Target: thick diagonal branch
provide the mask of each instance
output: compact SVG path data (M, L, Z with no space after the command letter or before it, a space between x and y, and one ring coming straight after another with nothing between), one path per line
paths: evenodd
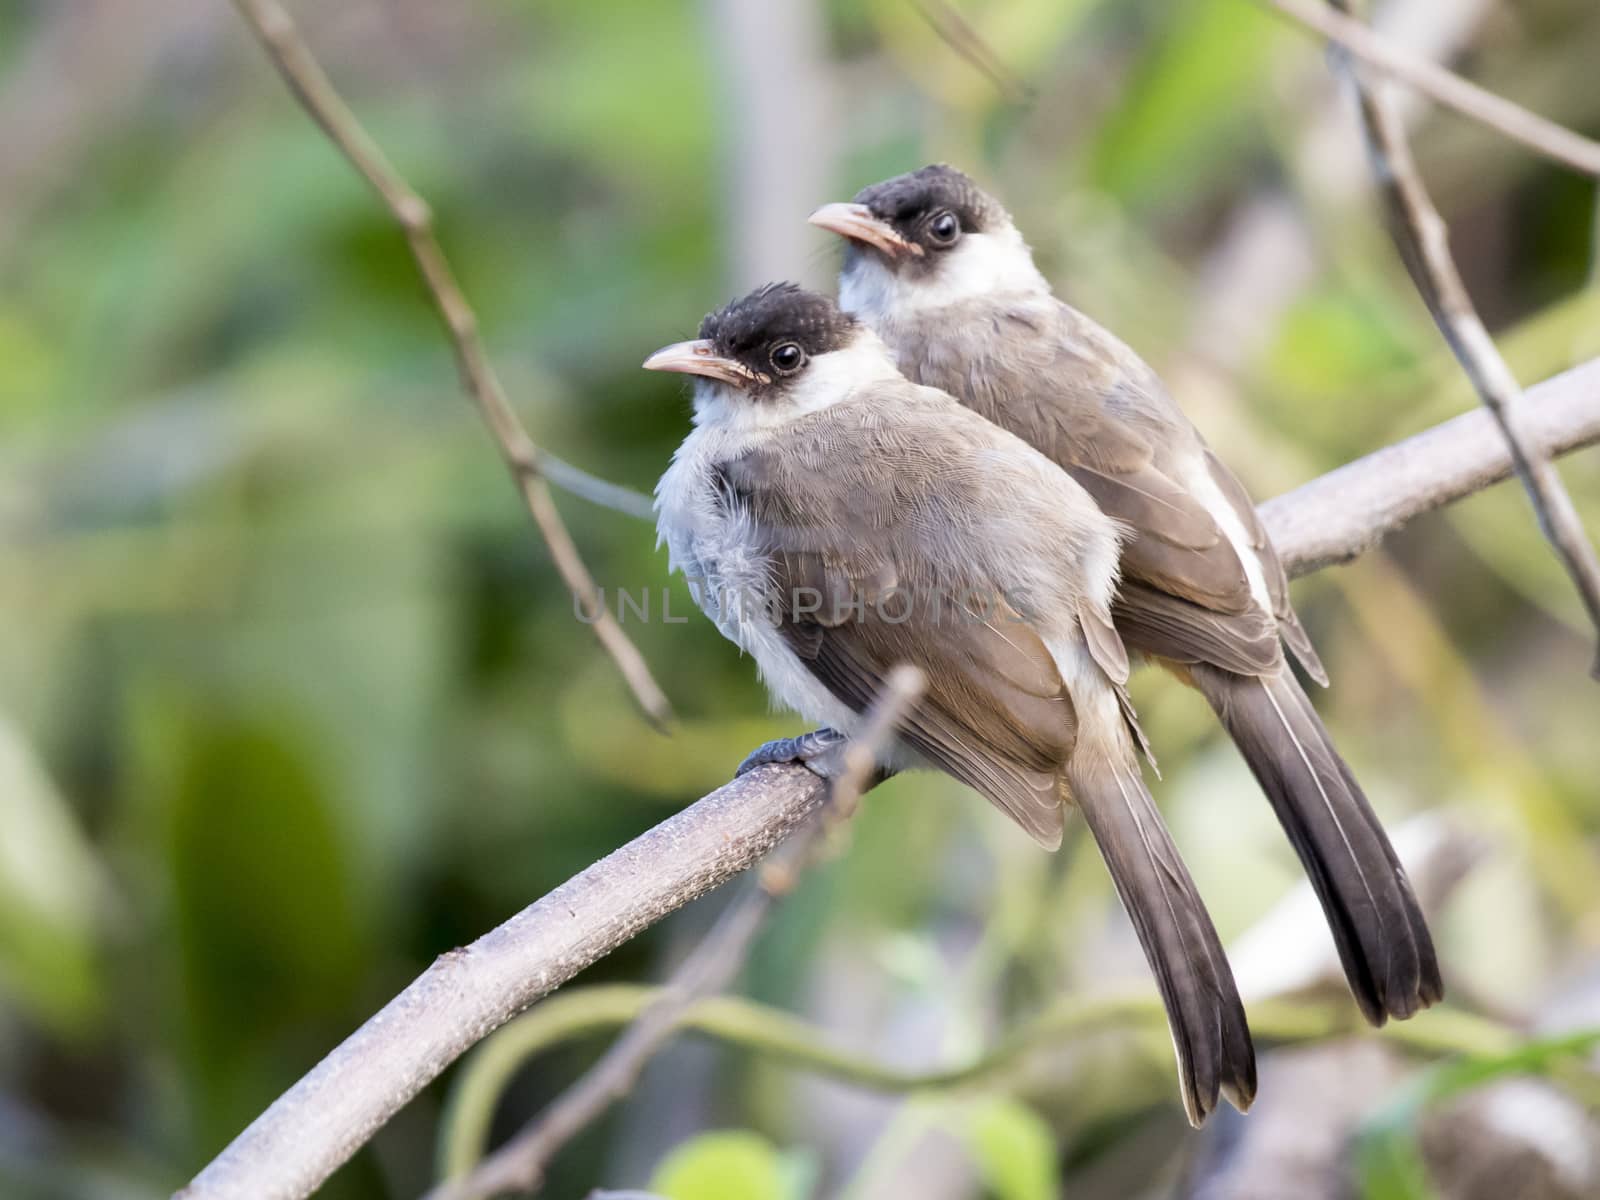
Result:
M757 769L710 794L587 869L465 949L448 952L278 1100L208 1166L182 1195L187 1200L279 1200L307 1195L433 1079L488 1033L648 926L755 864L823 805L826 788L805 768L770 766ZM1261 507L1269 532L1295 575L1355 556L1407 521L1509 477L1511 465L1506 445L1487 412L1474 411L1324 476ZM1529 390L1526 426L1538 449L1554 456L1600 441L1600 359Z
M1385 86L1367 79L1351 55L1339 50L1333 60L1356 91L1370 158L1398 247L1434 320L1506 441L1516 471L1530 497L1540 527L1569 574L1600 637L1600 562L1584 531L1578 513L1553 464L1526 433L1523 391L1484 325L1463 282L1449 246L1447 227L1431 198L1412 155L1402 116ZM1327 0L1333 8L1348 14L1350 0ZM1590 671L1600 679L1599 648Z
M556 508L541 463L541 453L518 420L484 348L476 318L435 236L431 210L403 179L345 103L304 42L288 12L275 0L234 0L238 9L260 40L297 99L349 163L376 192L401 227L429 295L445 324L464 384L489 429L562 578L574 594L598 640L617 665L643 712L660 729L671 722L671 707L640 653L607 610L597 587Z
M548 1164L558 1151L627 1092L694 1003L727 987L737 975L772 904L791 889L797 875L814 857L813 849L829 823L826 818L781 849L782 869L766 871L756 885L734 901L665 985L656 1001L645 1009L590 1071L559 1096L549 1109L459 1180L447 1181L432 1192L427 1200L478 1200L511 1192L532 1193L542 1185ZM831 787L828 815L847 820L892 740L895 730L927 685L921 670L901 665L891 672L863 727L845 750L843 772Z

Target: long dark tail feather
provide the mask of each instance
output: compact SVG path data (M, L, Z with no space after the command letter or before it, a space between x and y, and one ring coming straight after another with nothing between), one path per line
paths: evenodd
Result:
M1120 897L1136 929L1165 1005L1178 1061L1183 1101L1190 1123L1198 1127L1216 1107L1221 1094L1242 1111L1248 1109L1256 1090L1255 1055L1243 1007L1219 937L1130 754L1124 764L1080 747L1067 771L1068 785L1107 864Z
M1286 667L1273 675L1255 679L1199 665L1192 668L1192 677L1232 737L1273 806L1308 875L1326 915L1348 982L1367 1020L1381 1026L1389 1016L1405 1019L1442 998L1443 986L1431 936L1409 882L1389 840L1305 694Z

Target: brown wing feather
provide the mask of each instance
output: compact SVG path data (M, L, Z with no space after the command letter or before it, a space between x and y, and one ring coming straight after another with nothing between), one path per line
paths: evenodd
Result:
M1123 552L1123 571L1128 577L1148 581L1177 596L1229 613L1243 612L1252 605L1248 579L1236 554L1206 510L1153 467L1148 465L1128 474L1115 475L1076 465L1067 470L1090 493L1105 512L1138 532Z
M1116 627L1128 643L1148 654L1181 663L1205 662L1239 674L1252 675L1269 672L1279 660L1278 634L1272 619L1258 607L1242 613L1222 613L1180 598L1138 582L1124 582L1112 611Z
M793 440L785 457L755 450L720 466L725 500L756 527L766 552L767 601L782 636L801 662L834 696L857 712L867 709L895 664L910 663L923 669L929 688L902 725L901 736L920 756L980 791L1045 846L1058 846L1063 828L1059 777L1076 739L1075 713L1052 656L1037 632L1001 599L998 586L953 568L943 577L929 555L917 553L915 531L929 504L928 480L950 456L926 452L939 431L924 429L922 444L873 447L878 431L855 427L847 444L821 429L790 437L816 436L819 461L828 462L829 487L818 488L815 472L799 469ZM892 450L900 467L892 495L880 487L852 486L855 456L871 455L875 449ZM939 490L955 503L974 501L985 480L974 475L971 498L951 494L963 481L941 478Z
M920 666L929 681L928 691L903 724L901 735L921 756L984 794L1044 846L1059 846L1063 821L1057 776L1071 754L1075 733L1074 711L1042 641L1026 626L1009 627L1002 636L995 625L952 626L917 618L902 623L895 598L853 608L854 617L826 627L805 617L780 619L780 631L808 668L838 699L860 712L876 697L889 670L899 662ZM1039 686L1048 671L1049 686Z
M1117 613L1117 626L1130 647L1183 662L1205 662L1255 674L1277 662L1276 636L1281 636L1313 675L1320 674L1315 655L1289 603L1286 577L1241 485L1212 455L1148 366L1106 331L1063 303L1050 308L1020 307L983 318L998 321L993 338L960 341L961 354L948 347L950 329L979 323L978 311L969 322L950 317L898 352L924 383L946 388L989 419L1017 433L1073 475L1107 513L1134 531L1121 559L1124 587L1146 589ZM1238 555L1216 521L1179 478L1182 456L1203 453L1219 486L1244 519L1263 562L1274 612L1260 613ZM981 359L993 347L997 357Z

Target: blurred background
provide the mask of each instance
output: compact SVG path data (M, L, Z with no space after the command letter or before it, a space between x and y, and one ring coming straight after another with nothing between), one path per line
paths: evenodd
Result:
M704 622L626 624L683 718L673 739L651 733L573 608L455 377L450 353L394 225L297 106L229 4L215 0L0 0L0 1196L134 1199L166 1195L440 952L466 942L726 778L750 747L802 727L767 710L752 668ZM614 0L607 2L294 4L310 43L380 143L429 202L514 403L539 444L605 478L648 491L688 426L684 391L637 364L736 291L774 276L827 285L838 251L803 219L817 204L933 159L961 164L998 189L1063 295L1118 331L1159 368L1220 453L1263 498L1474 405L1396 259L1371 197L1357 129L1316 44L1244 0ZM1195 697L1147 672L1135 694L1166 773L1156 790L1252 997L1290 1006L1265 1050L1258 1114L1188 1131L1159 1024L1041 1039L964 1091L871 1092L710 1038L676 1042L625 1103L560 1157L547 1195L647 1185L674 1199L1591 1196L1600 1194L1596 1080L1541 1040L1600 1025L1600 712L1579 605L1516 487L1504 485L1412 527L1357 563L1300 581L1295 595L1336 684L1318 703L1375 804L1420 866L1455 1010L1414 1022L1422 1045L1338 1036L1354 1009L1323 976L1332 944L1294 892L1298 867L1241 762ZM1060 1005L1153 992L1102 868L1080 836L1049 857L971 792L917 775L872 793L841 857L807 878L765 931L738 989L869 1063L915 1071L964 1062ZM1532 383L1600 354L1594 186L1449 114L1412 106L1416 144L1474 295L1521 378ZM1395 36L1557 121L1600 135L1600 10L1589 0L1392 0L1377 16ZM459 1117L459 1066L414 1103L325 1188L331 1198L417 1196ZM559 493L559 504L599 582L660 597L667 569L649 524ZM724 902L713 895L628 944L571 986L659 979ZM497 1138L539 1109L604 1046L588 1037L534 1056L498 1097ZM1592 450L1562 465L1591 533L1600 533L1600 460Z

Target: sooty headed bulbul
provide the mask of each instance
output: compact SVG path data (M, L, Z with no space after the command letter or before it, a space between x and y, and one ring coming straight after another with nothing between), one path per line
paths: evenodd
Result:
M1224 1095L1242 1109L1255 1094L1255 1062L1244 1012L1216 930L1144 784L1136 754L1142 739L1124 689L1130 663L1111 620L1121 531L1081 486L1028 444L939 391L906 380L879 336L828 300L790 285L772 285L706 317L698 339L664 348L643 365L694 375L694 426L657 488L658 531L703 609L727 637L752 655L776 700L829 728L757 751L754 763L799 759L826 777L836 772L838 751L899 662L922 668L928 689L901 726L886 768L937 767L981 792L1044 845L1059 846L1066 803L1080 808L1137 931L1167 1008L1187 1114L1198 1125Z
M1326 686L1325 672L1289 600L1286 574L1245 490L1173 401L1152 369L1115 336L1053 295L1007 211L962 172L936 164L863 189L851 204L829 204L810 220L848 240L840 286L840 306L876 331L909 379L948 391L964 405L1024 439L1074 478L1131 535L1124 547L1113 621L1125 645L1157 661L1202 693L1246 759L1296 850L1324 908L1351 989L1369 1022L1407 1017L1442 997L1442 982L1429 931L1390 842L1285 659L1285 645L1309 675Z

